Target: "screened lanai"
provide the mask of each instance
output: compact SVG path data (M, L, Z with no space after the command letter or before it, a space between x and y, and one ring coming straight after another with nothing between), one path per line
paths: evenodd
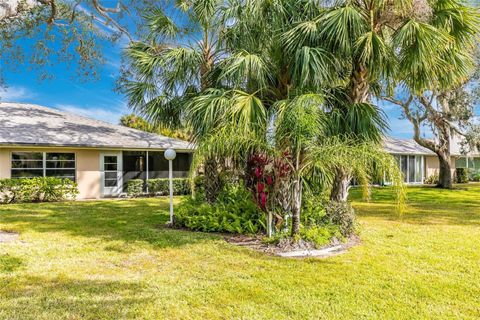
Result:
M133 179L140 179L146 181L147 179L164 178L168 178L168 161L165 159L163 151L123 151L122 157L123 167L123 190L125 193L129 181ZM192 159L192 153L184 153L178 152L176 157L173 161L173 177L187 177L189 171ZM146 191L146 182L143 187Z

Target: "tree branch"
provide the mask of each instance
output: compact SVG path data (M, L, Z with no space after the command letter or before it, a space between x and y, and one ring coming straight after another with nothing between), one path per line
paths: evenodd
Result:
M112 25L123 34L128 37L128 38L132 43L134 40L130 33L116 21L109 16L108 13L119 13L120 11L120 5L119 1L117 4L117 8L113 9L114 8L107 8L99 4L98 0L92 0L92 4L93 6L100 15L106 20L104 24L108 26L110 24Z
M421 125L428 117L428 112L427 110L420 116L418 112L414 115L412 114L411 105L414 100L414 96L410 95L407 101L403 101L396 99L388 97L384 97L383 99L397 105L402 107L405 116L414 127L414 134L413 139L420 145L434 152L438 151L436 144L432 141L421 137Z

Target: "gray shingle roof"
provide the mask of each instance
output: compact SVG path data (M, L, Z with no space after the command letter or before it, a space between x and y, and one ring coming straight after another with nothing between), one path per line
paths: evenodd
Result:
M400 139L389 137L385 137L383 141L384 148L387 152L391 154L406 155L435 155L435 153L430 150L425 148L421 146L416 142L412 139Z
M188 142L159 135L149 133L84 117L50 108L30 104L8 103L0 103L0 145L47 146L128 149L162 149L173 148L179 150L193 150L194 146Z

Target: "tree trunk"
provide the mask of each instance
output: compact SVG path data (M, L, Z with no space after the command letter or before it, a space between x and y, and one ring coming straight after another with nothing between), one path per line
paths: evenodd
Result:
M292 231L291 236L294 237L300 234L300 220L302 201L302 185L300 177L296 177L293 188L293 192L292 215Z
M452 170L451 157L449 153L450 152L439 152L437 153L440 164L439 173L439 181L437 185L438 188L452 189L453 187L452 175L451 168Z
M356 67L352 72L350 79L350 88L349 92L351 103L364 103L368 101L369 97L370 87L368 79L368 70L362 64L358 63ZM330 196L330 200L337 202L347 202L351 178L351 176L345 173L345 170L338 170L335 177L332 190Z
M330 200L336 202L343 203L347 202L348 198L348 193L350 185L350 181L351 179L350 175L345 172L342 170L338 170L335 175L335 178L333 182L332 190L330 196Z
M364 103L368 101L369 91L370 93L370 87L368 79L368 72L366 68L362 65L358 64L356 68L352 72L350 79L350 92L349 92L351 103Z
M205 176L205 194L206 200L210 203L215 202L220 191L221 187L221 183L220 178L218 172L218 168L217 163L215 159L207 159L204 166Z

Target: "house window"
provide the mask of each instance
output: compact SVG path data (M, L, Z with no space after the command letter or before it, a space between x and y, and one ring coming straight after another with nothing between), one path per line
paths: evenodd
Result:
M24 178L39 177L43 177L44 173L43 157L43 153L39 152L16 152L12 154L11 178Z
M76 163L74 153L55 153L33 152L13 152L12 155L11 178L49 177L66 178L75 181Z
M104 187L117 187L118 183L117 171L118 169L118 157L116 156L105 156L104 159Z
M395 156L399 165L401 171L402 171L405 183L422 183L423 181L424 163L423 156L401 155L397 155L399 156ZM388 184L389 182L385 182Z
M462 157L456 159L456 163L455 164L456 168L464 168L468 169L469 175L471 176L479 172L480 172L480 158L476 157Z

